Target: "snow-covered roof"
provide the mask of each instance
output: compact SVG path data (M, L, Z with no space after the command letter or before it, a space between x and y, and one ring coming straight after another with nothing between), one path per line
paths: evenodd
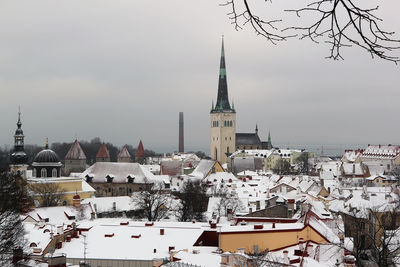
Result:
M202 159L194 170L190 175L191 176L199 177L201 178L205 178L207 174L211 171L213 167L216 162L213 160L208 160Z
M367 158L390 159L393 159L397 157L400 153L400 146L396 145L369 145L364 151L362 154L362 157Z
M343 163L342 166L344 174L345 175L364 175L364 171L361 163Z
M133 204L131 197L127 196L117 196L113 197L108 197L90 198L82 200L82 204L91 204L96 213L106 212L113 211L117 211L119 212L132 210L134 205Z
M147 182L151 183L154 177L154 175L146 169L142 167L139 163L103 162L96 162L81 174L80 178L85 180L88 174L90 178L93 177L92 182L96 183L104 183L107 176L114 177L112 181L114 183L126 183L128 175L133 175L135 179L134 180L135 183L143 183Z
M115 259L138 260L152 260L155 258L162 258L169 257L169 247L174 247L175 251L186 249L193 250L193 246L199 237L205 229L201 223L154 222L152 226L145 226L145 222L140 222L122 218L117 218L113 219L98 219L91 221L92 225L89 231L85 232L86 240L86 258L91 259ZM69 242L64 243L62 248L56 252L68 254L68 258L84 258L84 243L81 236L79 239L73 239ZM160 235L160 229L164 229L164 235ZM121 225L121 223L128 223L128 225ZM104 236L109 234L109 237Z
M54 225L70 224L78 219L80 220L87 219L91 219L91 213L93 212L92 207L88 204L83 204L80 208L76 208L72 206L43 207L33 209L33 210L28 213L24 217L30 216L32 218L37 221L48 219L48 223Z

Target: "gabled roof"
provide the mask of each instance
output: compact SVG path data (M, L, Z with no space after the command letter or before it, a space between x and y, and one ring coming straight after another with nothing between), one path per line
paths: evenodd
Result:
M117 157L120 158L129 158L130 160L131 156L127 148L125 147L127 146L123 146L123 147L119 153Z
M96 158L110 158L110 155L108 150L104 142L103 142L96 156Z
M257 133L236 133L236 145L261 145L261 142L259 137Z
M145 153L141 139L138 146L138 147L136 151L136 153L135 157L139 158L143 158L145 157Z
M212 170L212 169L216 163L216 161L212 160L210 160L202 159L199 163L195 169L190 175L191 176L199 177L201 178L205 178Z
M86 158L86 156L79 143L77 139L76 139L65 157L66 160L85 160Z
M393 159L400 155L400 146L396 145L389 145L385 146L381 145L370 145L362 152L362 157L367 158L391 159Z

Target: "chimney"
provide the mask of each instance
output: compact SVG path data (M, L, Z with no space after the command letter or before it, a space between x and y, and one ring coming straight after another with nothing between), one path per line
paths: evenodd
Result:
M307 248L307 254L310 255L311 255L311 254L313 250L313 245L311 244L309 244Z
M179 112L179 151L177 152L183 153L184 151L184 119L183 112Z
M81 200L79 195L77 194L73 196L73 206L76 208L80 208L81 204Z
M304 240L305 239L301 238L299 240L299 250L303 251L304 249Z
M288 252L289 251L285 250L283 252L283 258L284 256L283 263L289 265L287 264L291 264L290 263L288 255Z

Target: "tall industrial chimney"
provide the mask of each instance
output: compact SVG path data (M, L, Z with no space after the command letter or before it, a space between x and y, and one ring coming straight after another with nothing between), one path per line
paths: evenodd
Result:
M184 123L183 112L179 112L179 151L177 151L183 153L184 151Z

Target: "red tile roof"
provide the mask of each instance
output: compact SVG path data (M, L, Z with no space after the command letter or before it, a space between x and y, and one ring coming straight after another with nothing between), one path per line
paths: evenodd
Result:
M127 148L125 147L127 146L123 146L122 150L119 153L117 157L120 158L131 158L131 156Z
M76 159L82 160L86 159L86 156L79 143L78 140L75 140L73 144L65 157L66 160L78 160Z
M135 157L138 158L144 158L145 156L145 152L143 146L142 141L140 140L136 153Z
M96 156L96 158L110 158L110 155L108 150L105 144L106 143L102 143L102 144Z

